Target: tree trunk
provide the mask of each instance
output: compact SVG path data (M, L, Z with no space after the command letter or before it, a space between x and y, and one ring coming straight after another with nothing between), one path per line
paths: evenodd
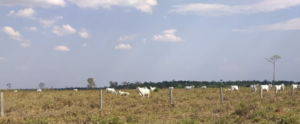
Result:
M275 63L272 65L274 65L273 70L273 85L275 85Z

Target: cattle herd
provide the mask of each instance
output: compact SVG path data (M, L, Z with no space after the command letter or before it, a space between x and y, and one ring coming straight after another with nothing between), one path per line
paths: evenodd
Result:
M136 88L136 92L141 96L143 97L147 95L148 99L150 96L150 91L153 91L157 88L155 87L151 87L151 85L149 89L146 87L138 87ZM250 91L252 92L256 92L258 88L259 87L260 87L262 91L266 91L268 92L273 86L273 85L269 84L268 85L264 85L254 84L255 85L250 85ZM280 84L282 85L274 85L274 88L274 92L277 93L278 91L281 92L283 91L285 87L284 84ZM226 91L238 91L239 89L237 85L232 85L227 89L224 90ZM116 95L118 94L115 90L114 88L106 88L106 93L112 93ZM292 89L296 89L300 90L300 84L292 84L291 87ZM128 92L124 92L120 90L119 89L119 94L121 95L128 96L129 94ZM185 90L190 90L194 89L194 88L193 84L192 86L185 86ZM205 89L208 87L204 86L201 86L200 89ZM38 89L35 91L39 92L42 92L42 89ZM174 89L174 87L170 87L167 89ZM74 91L78 91L78 89L73 89ZM14 90L14 92L17 92L17 90Z

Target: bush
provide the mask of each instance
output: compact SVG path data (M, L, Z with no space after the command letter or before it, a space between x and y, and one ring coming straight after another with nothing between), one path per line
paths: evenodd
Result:
M157 88L153 91L156 92L157 92L161 89Z

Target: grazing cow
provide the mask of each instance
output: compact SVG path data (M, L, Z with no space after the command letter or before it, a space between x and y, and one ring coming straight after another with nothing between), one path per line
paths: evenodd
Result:
M298 87L298 85L297 84L293 84L290 86L294 89L297 89Z
M38 89L37 92L42 92L42 90L40 89Z
M262 91L266 90L268 92L271 87L270 84L268 85L261 85L261 89Z
M252 92L256 92L257 88L257 85L251 85L250 88L251 93Z
M137 87L136 90L136 92L140 94L140 96L145 97L143 96L147 95L149 99L150 95L150 90L146 88Z
M193 84L192 86L185 86L185 89L188 90L192 90L194 88Z
M17 90L14 90L14 92L17 92Z
M150 90L153 91L157 88L155 87L151 87L150 85Z
M230 90L231 88L231 92L235 90L239 91L238 90L238 86L236 85L231 85Z
M106 93L112 93L117 95L117 93L114 88L106 88Z
M78 91L78 89L73 89L74 91Z
M168 88L173 90L174 88L175 87L170 87Z
M280 92L284 90L284 87L281 85L274 85L274 89L276 94L278 90L279 92L280 90Z
M127 92L122 92L120 89L119 91L120 95L125 95L126 96L130 94Z
M201 89L206 89L208 87L204 86L201 86Z

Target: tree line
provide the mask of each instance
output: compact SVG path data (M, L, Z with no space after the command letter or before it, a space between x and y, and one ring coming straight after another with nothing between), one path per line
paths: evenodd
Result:
M170 87L179 88L183 88L186 86L194 85L196 87L206 86L209 88L229 87L231 85L237 85L240 87L250 87L250 85L257 84L263 85L264 84L271 84L272 82L273 81L263 80L265 81L252 80L248 80L238 81L240 80L234 81L221 81L223 80L217 81L187 81L181 80L175 81L177 80L172 80L172 81L152 82L153 81L146 82L148 81L141 83L143 82L138 81L131 83L133 82L127 82L125 81L120 84L118 84L118 82L111 81L109 82L109 86L110 88L123 89L134 89L137 87L151 87L149 86L156 87L162 89ZM283 84L288 86L295 83L300 83L300 82L289 81L285 81L283 80L281 81L277 81L273 83L276 85Z

